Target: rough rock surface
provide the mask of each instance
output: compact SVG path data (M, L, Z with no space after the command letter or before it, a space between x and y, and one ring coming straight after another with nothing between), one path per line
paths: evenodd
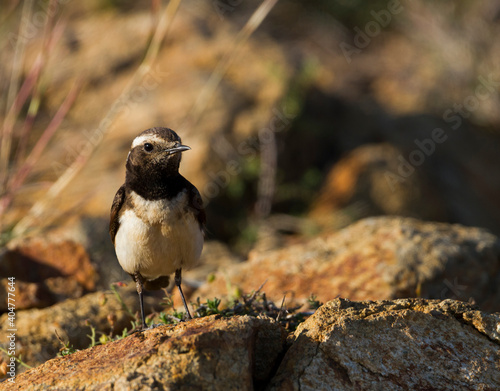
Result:
M84 247L78 243L70 240L55 240L41 237L22 241L11 246L3 252L0 258L0 275L6 278L0 279L0 312L6 311L7 281L6 277L14 276L18 285L16 291L16 309L41 308L69 298L81 297L84 292L94 290L97 277L96 272Z
M406 299L376 302L354 302L338 299L327 303L297 329L292 346L287 352L269 390L436 390L496 390L500 388L500 314L485 314L464 303L452 300L438 301L427 301L420 299Z
M21 356L26 363L32 366L38 365L56 356L62 346L55 332L65 341L77 348L84 348L90 345L89 336L91 333L90 324L99 332L119 334L125 328L131 329L131 317L123 308L111 291L106 292L90 293L78 299L70 299L43 309L33 309L22 311L16 311L15 326L17 330L16 335L16 353ZM120 288L119 292L124 302L130 310L136 312L140 308L135 289L132 285L127 288ZM145 305L148 313L154 308L159 309L160 299L146 297ZM7 313L0 316L0 335L8 335ZM5 338L1 340L0 346L7 347ZM25 367L19 367L17 371L22 371ZM3 353L0 357L0 363L4 357ZM111 324L108 316L112 317Z
M61 358L56 358L17 376L15 384L0 383L0 390L144 390L149 389L182 390L242 390L265 389L269 391L288 390L497 390L500 386L500 314L482 312L467 303L451 300L400 299L392 301L374 301L354 302L343 299L337 299L324 304L288 338L288 350L286 346L286 331L272 319L241 316L222 318L218 315L195 319L172 326L161 326L134 334L121 340L89 348Z
M23 390L134 390L157 389L210 390L251 390L268 381L285 346L286 332L272 320L247 317L220 318L215 315L209 317L198 319L172 326L161 326L144 332L136 333L122 340L98 346L61 358L54 359L17 377L14 389Z
M213 282L203 285L194 295L208 298L223 297L240 289L246 292L256 289L267 280L264 290L271 299L279 303L286 292L288 299L303 301L314 293L320 301L326 302L336 297L344 297L354 300L378 300L409 297L420 297L438 299L454 298L464 301L475 301L483 310L500 311L500 240L486 230L442 223L429 223L410 218L381 217L364 219L339 232L272 252L252 253L248 261L225 269L217 274ZM228 292L228 286L232 286L232 291Z

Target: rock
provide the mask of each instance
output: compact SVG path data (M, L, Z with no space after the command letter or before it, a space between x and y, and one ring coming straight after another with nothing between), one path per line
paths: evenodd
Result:
M19 309L36 308L42 308L52 304L53 300L45 285L42 283L32 283L21 281L16 281L15 307ZM0 279L0 311L4 312L8 310L8 295L10 286L8 285L10 281L6 278Z
M388 390L494 390L500 388L500 372L498 368L500 360L500 314L485 314L462 302L450 300L439 301L435 300L409 299L374 302L353 302L338 298L324 305L296 329L292 346L287 352L268 390Z
M132 318L124 309L111 291L88 294L78 299L70 299L47 308L16 311L15 315L16 341L16 354L21 355L24 361L31 366L36 366L56 356L62 346L56 335L58 335L76 349L87 348L90 344L89 334L91 335L90 325L94 327L98 333L110 334L112 331L113 335L120 334L124 328L131 329L131 322ZM127 288L118 288L123 301L132 312L136 313L139 309L139 303L133 283ZM145 306L148 314L155 310L161 310L160 301L156 298L145 297ZM0 317L0 335L8 335L8 330L7 312ZM114 316L112 325L108 319L109 314ZM0 346L6 348L6 341L2 339ZM19 367L19 371L24 370L23 366Z
M233 254L225 244L221 242L212 240L209 240L204 243L203 249L199 263L196 267L183 273L186 278L200 282L206 281L210 275L218 270L237 264L242 261L234 254Z
M58 302L63 301L68 298L77 298L83 296L83 287L75 280L71 278L57 277L53 277L37 283L33 282L25 282L21 280L16 281L15 301L16 309L43 308ZM9 284L9 279L5 278L0 280L0 312L7 311L7 301Z
M217 273L213 282L204 285L192 295L204 298L222 297L242 291L247 292L257 289L265 281L264 290L269 298L279 303L286 292L289 300L303 303L312 293L324 302L340 296L355 300L377 300L420 296L426 298L443 299L450 298L475 301L483 310L500 311L500 240L486 230L441 223L429 223L410 218L380 217L364 219L338 232L314 239L308 242L287 247L276 251L260 253L251 253L248 261L228 268Z
M142 390L146 389L239 390L266 389L270 391L287 390L410 390L419 389L488 390L498 389L500 382L498 366L500 359L500 314L487 314L468 304L453 300L400 299L391 301L374 301L354 302L344 299L337 299L324 304L292 334L286 349L286 331L272 319L241 316L226 318L216 315L139 332L120 340L93 347L62 357L50 360L17 376L15 384L8 388L14 390Z
M95 272L87 253L81 245L73 241L67 240L55 241L57 240L45 240L42 238L34 238L21 242L10 249L4 254L1 264L1 272L9 275L13 275L17 278L26 281L39 281L50 277L67 276L73 276L85 289L90 290L94 289L95 285Z
M106 390L180 389L187 390L252 390L267 382L285 345L286 333L277 323L267 318L253 318L248 316L225 318L215 315L208 317L196 319L173 326L162 326L142 332L136 333L124 339L84 350L64 357L51 360L18 376L13 390L65 390L69 389Z
M399 159L404 154L390 143L364 145L353 150L346 156L338 161L328 173L321 190L311 209L310 216L326 229L341 228L362 217L381 215L393 215L419 218L424 220L441 221L446 219L444 204L428 179L421 171L416 171L403 181L396 177L393 173L398 172L398 168L401 163Z
M46 238L33 238L13 245L6 249L0 259L0 275L7 277L15 277L17 285L16 296L16 309L41 308L69 298L81 297L84 292L94 290L97 278L95 270L86 251L82 245L70 240L54 240ZM3 278L0 282L0 298L6 296L6 286L7 280ZM0 311L6 311L6 301L1 299Z

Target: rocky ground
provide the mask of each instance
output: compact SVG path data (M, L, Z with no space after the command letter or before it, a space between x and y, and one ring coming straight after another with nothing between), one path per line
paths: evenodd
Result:
M260 287L268 301L278 303L286 296L285 308L305 319L312 313L306 306L313 301L326 303L294 331L285 329L282 324L264 314L258 317L213 315L171 326L163 326L113 342L109 341L132 327L131 320L137 319L138 301L133 284L116 288L122 301L111 291L89 293L82 284L76 292L70 283L65 284L78 298L67 298L67 294L51 295L60 301L42 309L43 288L48 289L53 278L78 282L79 271L37 281L18 283L19 292L32 287L33 296L24 298L25 308L16 312L16 350L25 363L35 368L18 377L19 390L29 384L34 389L68 389L141 389L145 387L183 388L189 385L197 389L321 389L329 385L330 389L369 389L374 384L384 389L493 389L500 384L498 346L500 342L499 294L500 266L500 239L485 230L441 223L429 223L410 218L382 217L364 219L340 231L277 250L255 250L246 262L230 261L198 288L187 284L186 292L191 302L222 298L221 308L230 307L233 300ZM41 267L62 256L62 248L74 252L74 245L54 243L56 250L44 251L40 262L31 254L32 268ZM146 312L171 312L158 295L146 296ZM11 260L20 256L27 257L34 244L30 242L25 251L22 247L5 252L3 259ZM64 344L80 351L61 358L54 358L63 350ZM7 334L8 317L7 312L0 317L0 332ZM92 332L103 345L90 348ZM221 254L220 245L208 244L215 254ZM182 305L174 293L174 305L181 309ZM18 365L19 373L26 369Z
M313 293L319 300L324 302L336 297L345 297L352 300L387 299L406 297L421 297L439 299L452 298L473 302L490 311L500 311L500 293L498 283L500 275L500 242L498 238L485 230L441 223L429 223L410 218L379 217L361 220L336 233L324 235L303 243L272 251L250 253L249 260L224 268L215 274L211 281L201 286L193 295L205 298L212 296L222 297L228 294L228 288L246 292L256 289L263 283L267 296L278 303L286 293L289 302L303 304Z
M270 390L370 390L375 389L396 390L451 389L457 390L478 389L497 389L500 383L499 356L500 334L498 328L500 317L482 312L462 302L451 300L404 299L389 301L371 301L353 302L343 299L337 299L322 306L287 339L287 334L273 319L242 316L223 318L215 315L172 326L162 326L135 334L122 340L95 347L47 362L18 376L15 386L4 389L35 390L133 390L156 389L239 390L265 389Z

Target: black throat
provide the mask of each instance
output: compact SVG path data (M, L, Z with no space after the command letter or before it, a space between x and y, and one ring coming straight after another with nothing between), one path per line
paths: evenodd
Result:
M170 199L175 197L186 188L185 182L186 182L185 178L177 172L173 174L171 173L160 172L153 170L149 171L145 170L139 173L127 170L125 183L127 189L135 192L143 198L147 200Z

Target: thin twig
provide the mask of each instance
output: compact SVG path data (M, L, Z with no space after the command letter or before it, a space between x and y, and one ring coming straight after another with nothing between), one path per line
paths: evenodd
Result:
M260 152L261 159L260 164L260 171L257 194L257 201L255 205L255 211L258 219L263 219L269 216L271 212L276 185L277 162L278 156L276 138L275 132L267 132L266 135L259 134Z
M276 318L276 322L279 322L282 316L285 312L284 306L286 297L286 293L283 297L282 302L280 308L280 309Z
M9 179L13 170L9 169L9 163L11 151L13 130L16 121L21 109L30 96L34 99L38 99L38 93L34 94L33 91L37 89L41 73L49 55L62 35L64 28L60 23L53 27L53 15L49 15L45 25L44 40L42 48L30 70L29 74L14 98L12 104L8 106L8 110L2 128L2 137L0 149L0 167L5 167L4 174L4 178L0 178L0 188L1 192L6 194L0 200L0 217L10 203L15 192L9 186ZM35 113L30 112L25 123L25 130L29 130L31 126L30 124L34 119L28 118ZM18 77L13 74L10 87L9 95L17 84L15 79ZM17 40L17 45L25 44L25 39L23 35ZM14 178L17 182L18 178L14 174ZM23 134L27 140L27 134Z
M79 80L74 83L70 91L47 127L43 132L22 166L16 171L12 181L8 186L8 190L11 195L20 188L35 165L49 141L56 132L69 110L72 106L77 96L81 86L81 81ZM3 213L2 206L0 203L0 215Z
M117 289L115 284L111 284L110 287L113 293L117 299L121 306L123 310L133 318L136 318L135 315L127 305L124 301Z
M43 57L38 55L28 75L17 94L5 117L2 129L2 137L0 149L0 173L4 169L5 177L0 181L0 185L5 186L8 178L8 169L12 140L12 132L17 117L22 107L30 95L39 77L43 64Z
M40 108L41 94L41 83L36 83L33 88L33 91L31 95L31 99L27 114L20 134L18 138L19 140L18 146L14 158L14 167L20 167L26 156L26 151L31 130L32 130L34 122ZM58 21L54 27L52 21L48 22L44 32L45 36L43 40L43 49L41 53L44 58L48 58L64 31L64 24ZM50 18L54 18L52 14Z
M159 20L157 27L149 47L146 53L145 58L143 63L147 66L149 66L153 63L157 56L162 42L167 35L179 7L181 0L171 0L168 5L164 13L164 17Z
M13 127L21 109L33 90L36 89L41 72L49 55L62 35L64 28L59 24L54 27L54 14L48 13L45 23L43 41L41 49L23 85L18 89L19 81L27 40L27 34L26 29L31 20L32 2L34 1L30 0L24 3L21 19L21 24L15 50L13 68L8 91L7 100L6 113L2 129L2 137L0 141L0 168L5 167L5 178L0 179L0 186L6 186L9 174L9 169L8 169L12 145ZM48 9L53 9L56 0L51 0Z
M179 323L181 320L178 318L172 315L168 314L167 314L164 316L175 323Z
M0 26L3 25L4 21L8 19L11 14L16 8L20 1L21 0L12 0L7 8L2 11L4 12L3 14L0 18ZM25 3L27 2L26 0Z
M186 121L189 121L190 125L194 125L198 122L208 103L237 54L239 49L250 37L253 33L260 25L268 14L279 0L264 0L237 35L233 45L225 54L221 60L219 61L206 84L204 86L187 116Z
M15 52L14 53L12 71L7 95L6 108L6 112L8 111L14 101L18 91L19 81L22 69L22 63L24 59L26 45L27 41L25 38L28 25L31 19L31 14L34 0L24 0L20 24L18 38L16 42Z
M171 0L165 10L156 28L155 32L146 52L144 59L124 90L111 106L102 123L107 125L99 130L104 134L108 131L117 115L116 105L120 102L127 101L130 97L132 92L142 80L149 71L158 54L160 46L172 23L179 6L181 0ZM16 224L13 230L15 236L20 236L26 233L35 222L38 222L50 205L51 201L60 195L60 194L81 170L86 164L100 143L91 144L90 150L87 148L81 151L74 161L52 185L41 200L35 203L22 220Z
M255 292L253 292L251 296L246 300L245 301L249 303L252 303L255 298L256 297L267 282L268 280L266 279Z

